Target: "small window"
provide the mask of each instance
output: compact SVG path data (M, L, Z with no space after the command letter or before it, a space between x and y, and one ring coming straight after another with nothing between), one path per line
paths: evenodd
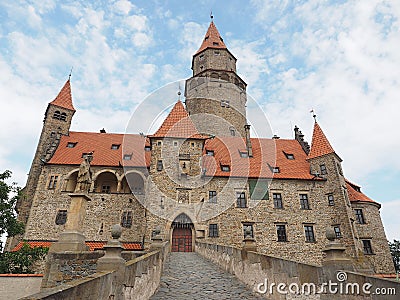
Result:
M308 195L306 194L300 194L300 199L301 209L310 209L308 198Z
M67 117L66 113L61 113L60 118L61 121L66 121L66 117Z
M151 147L149 146L145 146L145 148L144 148L146 152L147 152L151 151Z
M355 214L357 223L360 224L364 224L366 223L365 220L362 209L355 209Z
M191 147L195 147L195 143L193 142L191 142Z
M209 156L214 156L214 151L212 150L206 150L206 155Z
M248 238L253 239L254 237L254 235L253 224L249 224L245 223L243 224L243 228L244 238L246 239L250 239Z
M212 203L217 203L217 192L215 191L209 191L209 202Z
M112 144L111 147L112 150L118 150L120 148L120 144Z
M285 242L287 241L286 230L286 226L284 225L278 225L276 226L277 230L277 236L278 242Z
M340 238L342 237L340 229L340 226L334 226L334 228L333 226L336 238Z
M288 160L294 160L294 154L284 152L285 155Z
M160 146L162 145L162 141L157 141L157 145Z
M218 237L218 224L209 224L209 237Z
M102 187L101 192L104 193L111 193L111 186L109 185L102 185Z
M230 170L230 166L228 165L221 165L221 170L224 172L229 172Z
M49 178L48 190L49 189L55 189L57 185L58 179L58 175L51 175Z
M77 144L77 142L68 142L67 144L67 148L74 148Z
M163 169L163 164L162 160L158 160L157 163L157 171L162 171Z
M66 223L67 219L67 210L59 210L56 216L55 224L58 225L64 225Z
M273 196L274 208L279 209L283 209L283 205L281 193L273 193Z
M325 164L321 164L320 167L321 175L326 175L327 174L327 170Z
M204 54L203 54L199 56L199 60L201 61L204 60Z
M174 141L173 144L175 147L178 146L178 142L176 141Z
M132 225L132 211L125 211L122 213L121 222L121 226L126 228L130 228Z
M231 127L228 129L230 130L230 134L231 136L235 136L236 134L235 128Z
M272 167L272 172L275 173L280 173L280 168L278 167Z
M239 151L240 157L243 158L248 158L248 152L246 151Z
M331 206L335 205L334 204L334 198L333 194L328 194L328 204Z
M230 106L230 101L228 100L221 100L220 105L221 103L221 107L224 107L229 108Z
M123 159L124 160L131 160L132 156L132 154L124 154Z
M370 240L362 240L363 246L364 254L373 254L371 242Z
M238 192L236 193L237 199L237 207L240 208L245 208L247 207L246 198L245 192Z
M313 228L314 227L310 225L306 225L304 226L305 232L306 243L307 242L315 242L315 238Z
M61 115L60 111L55 111L53 115L53 118L59 120L61 119Z

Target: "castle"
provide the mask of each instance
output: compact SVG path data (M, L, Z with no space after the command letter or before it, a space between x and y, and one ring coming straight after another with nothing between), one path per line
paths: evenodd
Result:
M146 249L153 235L157 234L170 241L172 251L192 251L195 240L200 239L215 244L243 247L243 240L251 242L260 253L310 264L321 264L324 248L327 242L325 235L327 228L333 229L339 242L345 246L347 255L377 273L394 273L394 268L379 211L381 205L363 194L359 186L347 180L342 171L342 160L332 147L317 121L315 121L311 146L305 141L302 132L295 126L295 139L269 138L252 138L246 116L246 84L236 72L236 59L226 46L215 25L212 21L200 47L193 57L192 64L193 76L186 80L184 104L178 100L162 124L155 133L149 135L84 132L69 131L74 112L69 78L54 100L48 104L39 141L29 174L23 197L17 204L18 219L27 225L23 237L10 238L7 243L8 250L20 247L22 238L33 245L48 245L57 240L66 227L71 199L70 194L85 190L89 199L82 231L91 250L100 248L107 242L109 229L116 222L123 227L122 242L126 249Z

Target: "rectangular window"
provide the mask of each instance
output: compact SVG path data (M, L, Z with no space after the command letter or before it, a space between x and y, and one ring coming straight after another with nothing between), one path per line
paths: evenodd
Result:
M67 210L59 210L56 216L55 224L58 225L64 225L66 223L67 217Z
M240 157L243 158L247 158L248 156L248 152L246 151L239 151Z
M102 191L100 192L105 193L111 193L111 189L110 185L102 185Z
M283 209L283 205L281 193L273 193L273 196L274 208L279 209Z
M163 169L163 164L162 160L158 160L157 163L157 171L162 171Z
M273 173L280 173L280 171L279 167L272 167L271 169Z
M371 241L369 240L362 240L363 244L364 255L365 254L373 254L371 243Z
M237 199L237 207L240 208L245 208L247 207L246 198L245 192L238 192L236 193Z
M218 237L218 224L209 224L209 237Z
M221 100L221 107L224 107L229 108L230 106L230 101L228 100Z
M215 191L209 191L209 202L213 203L217 203L217 192Z
M306 225L304 226L305 232L306 243L307 242L315 242L315 238L313 228L314 227L310 225Z
M230 170L230 166L228 165L221 165L221 170L224 172L229 172Z
M132 156L132 154L124 154L123 159L124 160L131 160Z
M212 150L206 150L206 155L209 156L214 156L214 151Z
M111 149L114 150L118 150L120 148L120 144L112 144Z
M357 223L361 224L365 224L366 223L364 218L362 209L355 209L355 214Z
M77 144L77 142L68 142L67 145L68 148L74 148Z
M51 175L49 179L48 189L55 189L57 185L58 179L58 175Z
M300 199L301 209L310 209L308 198L308 195L306 194L300 194Z
M334 233L335 231L336 238L338 238L342 237L340 229L340 226L335 226L333 227L334 229Z
M268 200L269 198L269 193L268 188L269 184L267 180L263 179L249 179L248 184L249 185L250 199L255 200Z
M147 152L151 151L151 147L149 146L145 146L145 148L144 148L146 152Z
M243 226L243 231L245 240L246 239L253 239L254 237L253 224L244 223Z
M335 205L334 204L334 198L333 194L329 194L328 197L328 204L331 206Z
M287 241L286 230L286 226L284 225L278 225L276 226L277 230L277 234L278 242L285 242Z
M294 160L294 154L284 152L285 155L288 160Z
M130 228L132 225L132 211L124 211L121 218L121 226L126 228Z
M327 170L325 164L321 164L320 167L321 175L326 175L327 174Z

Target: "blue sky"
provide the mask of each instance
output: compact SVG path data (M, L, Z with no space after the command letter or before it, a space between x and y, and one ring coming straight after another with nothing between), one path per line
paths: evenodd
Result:
M13 170L15 181L23 186L33 156L47 103L54 98L66 80L72 66L72 92L76 110L71 130L96 131L104 127L110 132L123 132L136 106L152 91L171 82L191 76L191 58L200 45L209 23L211 9L216 25L228 47L238 60L238 73L248 84L248 92L265 111L274 133L284 138L292 138L294 125L298 125L311 143L313 120L309 112L312 108L317 112L319 122L334 148L344 161L343 167L347 177L362 186L365 193L382 204L382 215L389 239L400 239L400 223L397 213L400 209L400 162L398 158L400 118L398 119L400 86L400 2L371 0L352 1L127 1L0 1L0 79L1 123L0 168Z

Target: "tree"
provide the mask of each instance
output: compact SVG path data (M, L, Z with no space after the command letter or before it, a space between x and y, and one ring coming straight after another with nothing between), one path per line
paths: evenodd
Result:
M400 271L400 241L396 240L392 240L394 241L392 242L389 241L389 245L390 251L392 256L396 271Z
M10 185L5 181L10 178L12 173L8 169L2 173L0 173L0 236L7 234L8 237L11 237L20 234L24 233L24 227L23 223L18 221L16 217L15 209L15 205L17 201L21 196L21 189L14 182ZM0 241L0 253L2 250L2 244Z

